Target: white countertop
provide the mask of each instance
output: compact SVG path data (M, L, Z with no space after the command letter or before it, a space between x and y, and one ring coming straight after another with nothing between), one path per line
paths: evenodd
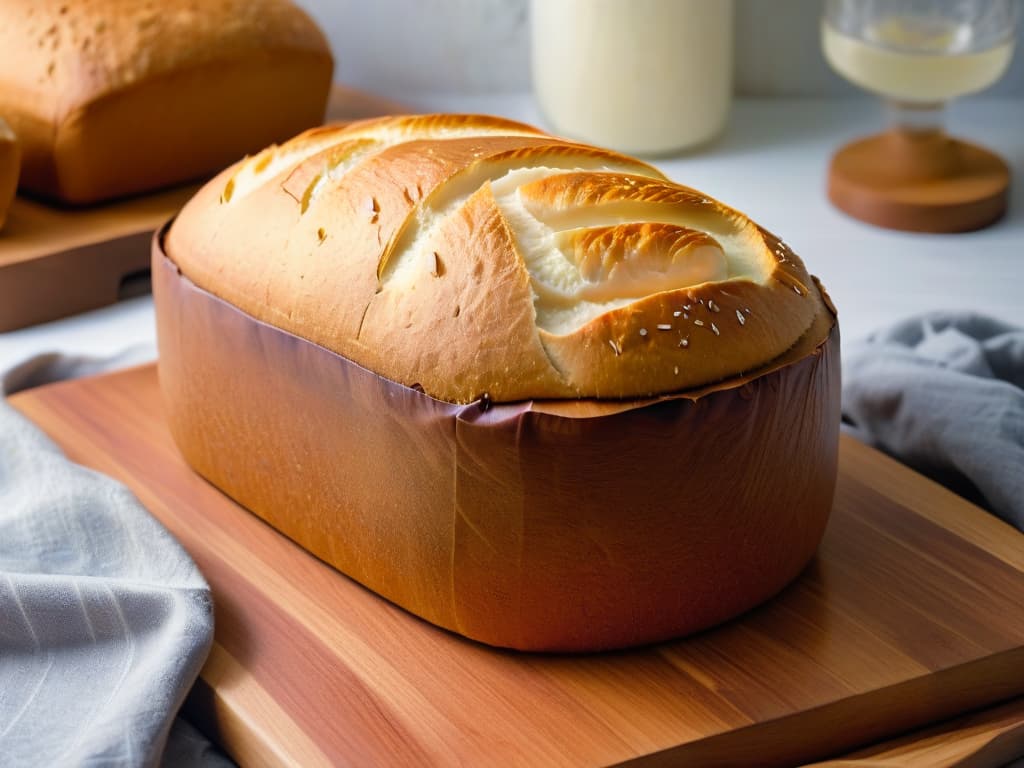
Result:
M848 139L879 130L883 120L880 106L869 100L741 100L735 104L726 134L714 144L690 155L653 161L673 179L699 189L739 209L786 240L822 280L839 310L844 346L879 327L916 313L939 309L967 309L989 314L1024 327L1024 193L1024 100L970 100L954 104L949 117L950 132L999 152L1013 167L1015 184L1008 214L1000 223L983 231L957 235L918 235L879 229L850 219L833 208L824 196L825 174L830 153ZM0 335L0 371L37 353L57 351L106 356L129 346L154 343L152 300L146 296L79 316ZM530 95L418 95L404 101L423 110L488 112L543 125Z

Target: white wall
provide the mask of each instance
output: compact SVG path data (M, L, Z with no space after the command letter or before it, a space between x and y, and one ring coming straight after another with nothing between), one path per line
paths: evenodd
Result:
M528 0L295 0L315 17L329 37L335 55L337 80L394 97L419 90L456 91L522 90L529 87Z
M529 47L528 0L296 0L315 17L327 33L335 53L338 80L396 98L423 90L467 92L521 90L529 88ZM860 93L831 72L821 57L818 28L822 0L736 0L736 90L743 95L849 96ZM1018 53L1007 75L984 95L1024 98L1024 19L1017 29Z

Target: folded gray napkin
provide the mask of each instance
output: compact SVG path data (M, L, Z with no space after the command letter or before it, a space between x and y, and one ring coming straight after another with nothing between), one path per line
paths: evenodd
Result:
M207 655L212 639L212 602L208 586L184 550L120 483L68 461L53 443L5 402L0 401L0 765L10 768L22 766L158 766L175 715ZM97 361L41 358L0 379L9 388L101 366ZM174 731L182 734L164 764L216 764L186 727L178 724Z
M978 314L939 312L909 319L877 333L846 351L843 367L843 414L856 435L983 506L1024 531L1024 330Z

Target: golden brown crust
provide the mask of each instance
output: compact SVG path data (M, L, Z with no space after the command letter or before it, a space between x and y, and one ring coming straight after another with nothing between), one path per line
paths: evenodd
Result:
M402 384L417 385L438 399L465 403L486 395L494 401L559 398L633 398L689 389L759 368L791 348L827 309L798 257L740 213L689 188L674 184L638 160L546 136L529 127L492 118L447 115L389 118L309 132L223 172L187 205L167 237L167 254L190 280L249 314L323 346Z
M489 185L484 184L456 213L444 220L431 251L440 255L425 265L427 273L417 277L415 290L423 295L419 301L409 302L404 287L386 287L369 303L359 336L357 360L374 371L387 370L389 379L417 384L430 394L448 391L473 393L461 400L472 400L504 391L510 377L537 391L561 389L560 377L548 361L537 335L530 291L530 278L516 255L504 220L494 202ZM500 344L488 339L495 327L502 328ZM509 347L519 351L517 358L509 358ZM480 343L464 343L475 337Z
M617 295L639 298L664 289L665 274L692 262L697 249L705 248L718 269L712 269L717 279L727 279L726 262L719 243L709 234L686 227L654 222L630 222L630 223L572 229L558 233L559 239L569 250L590 295L605 284L612 283L618 288ZM698 268L694 278L703 276Z
M223 0L208 3L197 0L140 0L126 4L109 0L11 0L0 11L0 109L22 140L24 153L23 187L35 193L78 203L154 188L205 174L322 119L333 66L326 40L311 19L287 0Z

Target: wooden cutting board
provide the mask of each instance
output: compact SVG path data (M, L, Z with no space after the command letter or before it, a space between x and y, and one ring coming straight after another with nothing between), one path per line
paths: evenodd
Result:
M212 586L216 609L216 642L188 706L191 713L232 756L247 765L409 764L522 765L787 765L831 756L941 718L1024 694L1024 537L991 516L854 440L843 438L836 504L820 554L801 578L780 596L736 621L689 639L630 651L585 656L533 655L491 649L435 628L384 601L315 559L214 489L184 466L163 424L155 370L152 366L49 386L16 395L11 401L53 437L71 458L123 480L188 549Z
M193 195L199 185L191 184L159 192L91 207L63 209L18 196L12 205L4 229L0 233L0 333L111 304L124 297L147 291L151 235ZM409 110L393 102L342 86L334 86L328 106L327 121L339 121Z

